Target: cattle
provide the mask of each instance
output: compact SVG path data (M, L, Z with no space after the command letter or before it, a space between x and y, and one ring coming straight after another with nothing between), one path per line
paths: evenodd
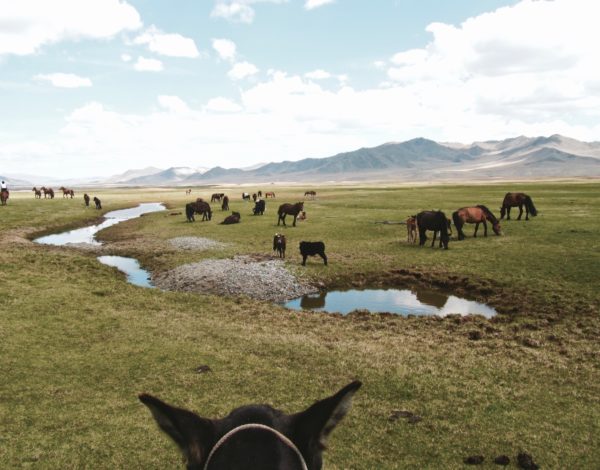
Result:
M285 235L277 233L276 233L273 240L273 251L277 251L278 254L280 258L285 258L286 244L286 239Z
M324 265L328 266L327 257L325 254L325 245L322 241L317 242L313 242L301 241L299 245L300 250L303 260L301 265L305 266L307 257L312 256L318 255L323 259Z
M93 200L95 204L95 208L99 210L103 209L102 208L101 202L99 198L95 197L94 196Z
M255 202L255 206L253 210L253 214L256 215L263 215L265 210L265 205L266 207L265 201L261 199L259 199L259 200Z
M223 222L220 223L226 225L232 224L235 224L240 222L241 216L239 212L232 212L232 214L226 217Z

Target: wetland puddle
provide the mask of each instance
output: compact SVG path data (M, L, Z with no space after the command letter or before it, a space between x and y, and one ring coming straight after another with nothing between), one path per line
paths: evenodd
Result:
M405 316L410 314L423 316L430 315L445 316L451 314L458 314L462 315L477 314L490 318L498 313L493 308L484 304L431 290L421 289L412 290L386 289L365 289L365 290L323 291L317 294L306 295L283 304L287 308L298 310L304 309L347 314L353 310L364 309L374 312L387 312Z
M136 259L132 258L117 256L110 256L101 256L97 258L100 263L113 267L115 267L120 271L126 274L128 282L134 285L142 287L151 288L155 287L151 284L149 272L141 268L138 261Z

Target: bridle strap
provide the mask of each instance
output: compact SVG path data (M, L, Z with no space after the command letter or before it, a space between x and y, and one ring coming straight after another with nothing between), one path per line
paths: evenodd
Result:
M288 437L275 429L265 425L257 423L250 423L241 425L231 430L221 437L218 442L214 445L209 454L203 470L207 470L211 459L217 450L224 445L227 440L235 434L242 431L250 429L259 429L271 432L273 434L291 449L295 452L301 464L302 470L308 470L305 460L298 448Z

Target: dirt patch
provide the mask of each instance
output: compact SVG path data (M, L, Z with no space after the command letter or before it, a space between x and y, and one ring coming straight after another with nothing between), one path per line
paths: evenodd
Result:
M174 269L157 275L153 277L153 282L156 287L167 290L214 294L230 296L245 296L260 300L275 302L284 302L318 290L315 287L300 280L286 269L282 261L275 259L257 261L249 256L237 256L231 259L212 259L180 266Z
M212 239L200 237L177 237L168 240L169 244L173 247L180 250L201 250L218 249L223 248L229 245Z

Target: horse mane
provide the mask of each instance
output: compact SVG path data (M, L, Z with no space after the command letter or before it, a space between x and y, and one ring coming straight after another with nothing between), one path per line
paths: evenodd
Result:
M493 224L497 224L499 222L498 220L490 210L484 205L477 205L476 207L480 208L486 215L486 216Z

